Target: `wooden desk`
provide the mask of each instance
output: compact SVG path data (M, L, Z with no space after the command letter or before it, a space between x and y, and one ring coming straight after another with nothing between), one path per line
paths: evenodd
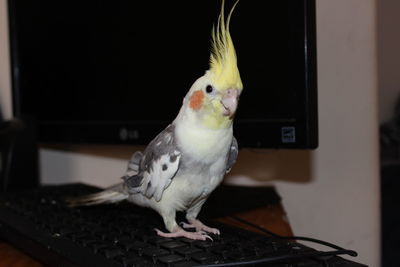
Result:
M236 214L239 217L262 227L264 227L277 234L284 235L292 235L292 231L289 224L284 210L281 204L276 204ZM45 266L40 263L9 244L0 241L0 267L38 267ZM261 232L228 217L218 219L218 221L252 231Z

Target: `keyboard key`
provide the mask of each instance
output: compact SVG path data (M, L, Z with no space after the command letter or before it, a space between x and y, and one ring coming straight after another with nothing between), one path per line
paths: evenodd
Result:
M273 247L269 245L266 245L262 246L257 246L252 249L256 254L261 256L266 255L270 255L274 253L276 253L276 249ZM246 251L248 251L247 249Z
M92 235L86 232L79 232L75 233L72 233L66 236L69 238L73 241L77 242L81 242L83 239L83 241L93 239Z
M245 261L247 259L253 259L256 257L253 255L245 255L247 254L240 252L242 251L236 251L236 253L232 253L228 255L227 256L225 260L227 261L225 262L238 262Z
M104 237L107 241L108 240L114 241L118 239L119 236L120 238L120 233L115 231L108 231L104 233Z
M120 262L121 262L124 267L142 267L151 265L152 263L140 256L136 254L131 254L124 257L115 259Z
M106 248L108 249L103 249L99 251L102 254L107 258L110 259L110 258L114 258L118 256L124 255L124 254L123 250L116 248Z
M225 251L221 254L219 255L221 256L225 259L229 259L229 258L233 259L236 258L237 260L242 256L238 256L243 254L241 250L237 249L232 249L228 251Z
M191 267L195 266L199 264L198 262L190 261L182 261L184 262L179 262L172 265L174 267Z
M82 239L79 241L79 245L80 244L83 246L89 246L93 244L98 242L100 240L96 239L95 239L91 237L90 237L86 239Z
M177 249L174 251L184 256L189 256L190 254L199 253L197 252L202 252L202 250L198 248L194 247L182 247Z
M251 255L237 254L238 255L233 255L227 258L229 259L225 260L228 262L236 262L247 261L251 261L260 259L261 258L255 255ZM273 265L274 267L276 266L274 265Z
M89 246L93 251L95 253L99 252L100 249L103 249L109 247L109 245L102 242L95 242L90 244L89 245Z
M216 255L209 252L200 252L192 254L190 256L192 259L201 263L209 263L214 262L219 258Z
M147 241L147 242L151 244L158 245L168 242L173 241L173 239L169 238L162 237L157 235L151 237L149 237Z
M125 240L118 243L118 244L127 251L133 251L131 250L138 251L142 252L141 251L146 248L151 247L151 245L147 243L141 241L135 240Z
M217 245L217 244L210 240L205 240L207 241L198 241L195 243L194 243L196 247L203 249L208 249L212 247Z
M182 238L176 239L183 242L191 246L193 246L200 241L196 240L185 238L184 237Z
M157 257L157 260L162 263L167 264L169 266L170 266L174 263L180 262L185 260L185 258L181 256L173 254L169 255L163 256L160 257Z
M182 247L186 247L187 245L186 243L178 241L169 241L164 243L163 244L162 242L161 247L167 249L172 250Z
M70 228L66 227L64 228L65 227L61 228L60 229L58 232L60 235L66 235L71 234L77 232L77 229Z
M229 253L229 252L233 250L233 247L232 247L228 245L220 245L218 246L212 247L210 250L211 252L221 256L225 258L226 258ZM240 250L235 250L238 251Z
M144 249L143 252L144 255L154 258L155 257L159 257L161 256L170 254L167 250L159 248L151 247Z

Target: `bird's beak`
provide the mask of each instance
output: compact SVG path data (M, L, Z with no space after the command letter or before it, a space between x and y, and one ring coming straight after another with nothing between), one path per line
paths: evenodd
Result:
M224 110L223 115L226 116L233 117L236 111L238 103L239 93L237 89L229 89L224 92L221 101L222 106L223 104Z

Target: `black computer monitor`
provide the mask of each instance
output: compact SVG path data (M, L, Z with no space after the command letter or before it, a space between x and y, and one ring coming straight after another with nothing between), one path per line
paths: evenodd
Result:
M38 140L45 143L146 144L174 119L180 108L183 98L194 81L208 69L212 25L217 21L220 10L221 0L164 1L82 0L39 0L33 1L9 0L9 10L14 111L17 116L34 118L37 124ZM234 125L234 133L241 147L280 148L314 148L318 145L315 0L288 0L260 1L240 0L232 17L230 29L237 53L239 68L244 87ZM234 2L227 0L226 7L227 12Z

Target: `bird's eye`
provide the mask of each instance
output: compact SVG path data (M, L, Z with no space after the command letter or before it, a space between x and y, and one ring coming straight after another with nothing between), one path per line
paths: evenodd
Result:
M213 92L214 90L214 89L211 85L207 85L206 90L207 93L209 94Z

